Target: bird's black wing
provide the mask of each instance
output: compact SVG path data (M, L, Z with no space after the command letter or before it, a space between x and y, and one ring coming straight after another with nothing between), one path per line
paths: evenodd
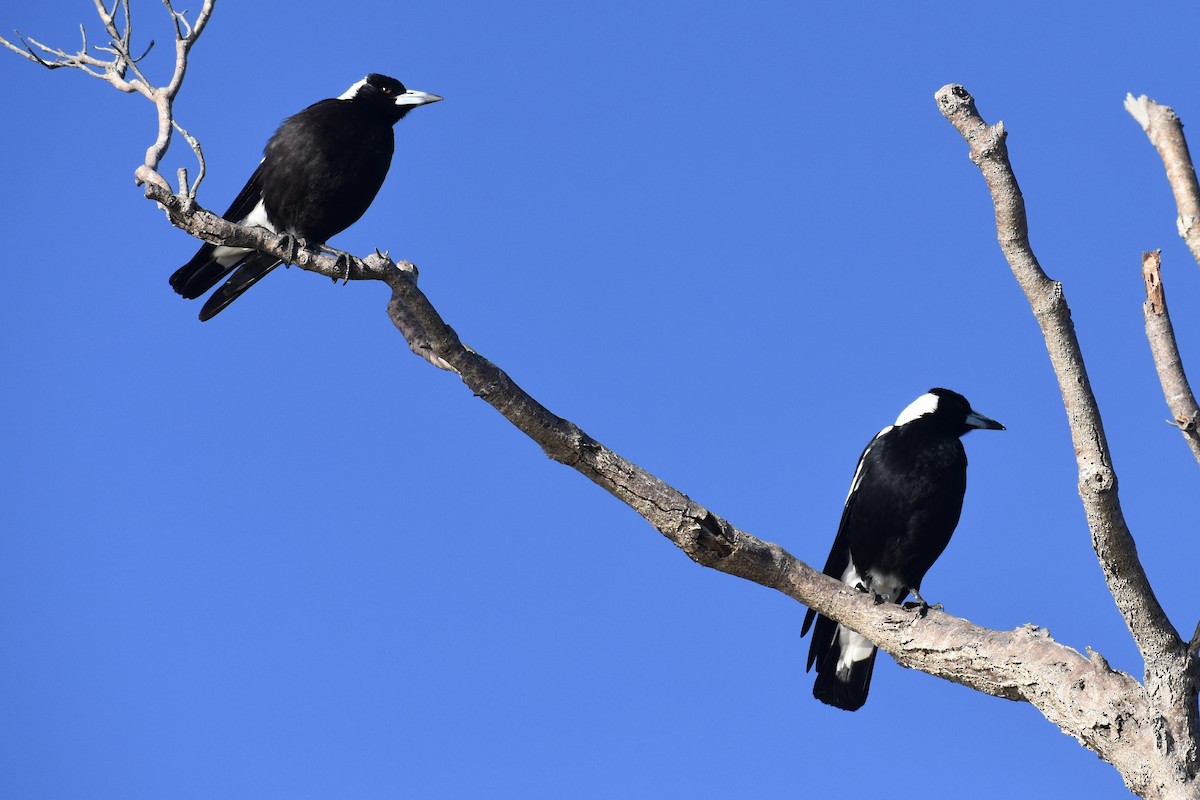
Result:
M802 628L802 635L815 623L806 666L806 672L816 666L817 676L813 685L813 696L829 705L852 711L861 707L866 701L877 651L874 647L850 659L848 667L843 663L843 644L848 644L853 648L867 647L870 643L857 634L847 631L849 636L844 642L838 623L809 609ZM862 488L872 486L872 465L877 462L871 449L880 444L881 437L890 429L885 429L869 443L860 456L841 517L838 530L823 572L839 580L844 580L851 563L851 548L852 530L858 522L855 511L862 497Z
M840 520L838 530L822 573L841 581L850 562L850 547L849 522L853 515L853 510L859 494L859 489L869 471L868 454L876 443L878 436L864 448L859 458ZM805 635L815 620L817 624L811 644L807 662L807 669L811 669L814 663L822 661L831 644L836 631L836 624L827 618L819 615L812 609L808 609L802 627L801 636Z

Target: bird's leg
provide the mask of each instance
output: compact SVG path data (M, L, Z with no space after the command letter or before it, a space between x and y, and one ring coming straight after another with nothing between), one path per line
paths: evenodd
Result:
M939 603L931 606L925 600L916 589L910 589L909 591L917 602L913 603L904 603L905 609L916 608L919 618L924 618L930 609L938 611L943 610L943 605Z
M338 265L344 267L344 276L343 285L348 285L350 278L350 274L352 262L351 257L348 253L340 252L337 256ZM334 280L336 284L336 277Z
M283 260L285 268L290 268L290 266L296 262L299 252L302 248L306 250L306 244L302 238L298 238L287 232L280 233L278 239L280 246L287 254Z
M347 252L341 251L324 244L320 244L313 248L318 252L323 252L335 257L337 268L343 273L342 277L344 284L348 284L353 260L353 256ZM334 277L332 281L337 282L338 277Z
M875 592L864 584L861 580L855 584L855 590L862 593L868 593L872 595L872 600L874 605L878 605L883 603L887 600L885 597Z

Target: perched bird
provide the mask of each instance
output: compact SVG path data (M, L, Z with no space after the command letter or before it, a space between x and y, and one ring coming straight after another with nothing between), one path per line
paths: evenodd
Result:
M965 492L967 460L960 437L973 429L1005 430L1003 425L974 411L964 397L947 389L935 388L917 398L901 412L894 424L881 430L867 446L859 459L824 573L875 596L877 602L901 603L911 593L924 608L928 607L919 592L923 577L945 548L959 520ZM805 616L801 636L816 622L807 660L808 671L816 664L817 674L813 689L814 697L830 705L853 711L865 704L877 650L869 640L810 609Z
M437 95L411 90L393 78L373 73L354 84L338 98L319 101L284 121L265 146L264 158L223 217L228 220L293 236L298 246L319 246L357 221L372 203L388 172L394 149L393 125L415 107L444 99ZM170 286L187 299L197 299L232 272L228 280L206 301L198 317L207 321L282 262L276 258L248 248L220 246L205 243L188 263L171 275Z

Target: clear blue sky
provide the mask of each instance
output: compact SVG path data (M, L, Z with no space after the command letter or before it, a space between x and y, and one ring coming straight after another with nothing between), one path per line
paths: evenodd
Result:
M0 144L7 259L0 350L5 377L0 418L0 796L8 798L534 798L830 796L848 787L929 797L1126 796L1117 774L1026 706L989 698L879 659L869 704L852 715L812 700L800 606L763 588L697 567L619 502L543 454L454 378L412 357L385 317L386 289L280 270L208 324L166 282L197 246L139 194L131 177L154 133L150 104L63 69L52 73L0 52ZM1140 677L1142 666L1102 581L1079 504L1071 442L1042 339L997 247L985 184L932 99L943 83L965 83L989 121L1004 119L1042 265L1065 285L1114 453L1124 508L1150 576L1178 628L1195 626L1196 466L1167 417L1142 330L1140 251L1161 246L1180 345L1200 381L1200 274L1175 233L1175 211L1158 157L1121 105L1126 91L1154 96L1200 130L1195 63L1200 5L1174 4L919 4L427 2L223 3L194 53L178 116L205 145L210 171L199 200L221 212L248 176L280 119L376 70L447 98L400 123L394 170L370 213L333 243L364 255L377 246L421 265L421 285L460 334L552 409L741 527L822 565L861 446L929 386L954 387L1009 431L969 436L970 488L957 536L922 588L951 612L1002 630L1032 622ZM90 2L12 5L1 27L74 48L80 20L100 39ZM145 66L164 81L171 45L161 5L138 3L138 41L159 40ZM178 145L163 172L194 163Z

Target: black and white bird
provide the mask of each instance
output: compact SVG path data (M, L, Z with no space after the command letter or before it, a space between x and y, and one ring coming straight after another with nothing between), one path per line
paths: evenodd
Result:
M223 217L230 221L265 228L274 233L291 235L299 246L316 247L356 222L370 206L388 173L394 150L393 126L414 108L444 99L437 95L411 90L393 78L373 73L358 81L337 98L322 100L285 120L266 144L262 161ZM204 244L189 262L171 275L170 286L184 298L197 299L227 276L228 280L205 302L198 317L207 321L282 262L276 258L251 249Z
M824 573L858 589L873 593L878 602L901 603L911 593L923 607L927 607L919 592L923 577L946 547L959 520L966 487L967 458L959 437L974 429L1005 430L1003 425L974 411L964 397L947 389L935 388L917 398L901 412L894 424L881 430L866 447L859 460ZM801 636L816 622L806 667L818 669L812 693L818 700L852 712L866 702L877 649L868 639L809 609L805 618Z

